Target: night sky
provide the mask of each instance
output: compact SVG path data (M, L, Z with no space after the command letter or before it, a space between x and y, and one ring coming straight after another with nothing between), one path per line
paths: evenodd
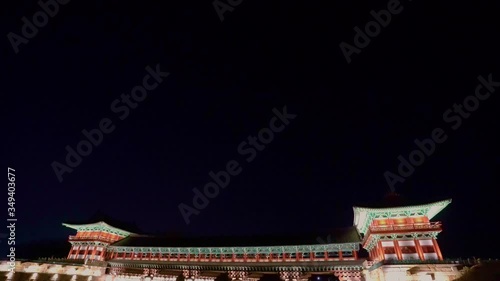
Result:
M196 236L303 233L353 225L352 205L378 205L391 190L383 174L387 171L398 174L399 155L406 159L417 146L413 141L429 139L437 127L446 136L409 176L393 185L396 192L409 202L425 203L450 198L454 202L434 219L443 222L444 231L438 238L444 257L498 257L499 245L494 241L500 220L498 215L499 119L500 87L493 82L479 90L482 100L474 97L479 77L500 82L498 3L477 1L469 2L401 1L398 6L392 1L281 1L219 0L218 9L231 8L220 18L212 1L158 1L72 0L62 5L34 35L20 43L25 16L31 22L35 13L42 10L36 0L4 2L0 13L3 38L1 42L2 144L2 166L16 169L16 237L18 245L45 240L65 241L74 231L61 226L61 222L85 220L99 212L136 225L145 233L175 233ZM200 190L211 181L209 173L225 170L228 163L237 163L241 173L231 177L229 184L186 224L178 205L193 206L194 188ZM81 130L98 129L103 119L108 131L93 150L59 180L53 165L66 165L67 146L76 150L79 142L87 139ZM363 30L374 18L370 11L388 10L388 4L394 12L389 22L360 49L355 46L355 26ZM151 89L133 108L120 98L142 84L148 74ZM268 141L270 122L280 129L267 144L251 147L249 138L259 135ZM467 99L470 109L479 100L477 109L460 113L453 107ZM340 46L342 42L356 48L347 59ZM275 116L286 108L289 116L285 123ZM4 219L7 215L7 181L4 190Z

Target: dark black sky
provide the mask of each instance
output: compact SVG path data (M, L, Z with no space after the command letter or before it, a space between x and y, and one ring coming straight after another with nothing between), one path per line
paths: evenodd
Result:
M1 11L1 80L3 132L2 166L16 168L16 195L17 238L20 244L41 239L66 239L71 232L60 225L63 221L85 220L99 210L121 220L135 223L146 232L177 232L195 235L293 233L353 225L352 205L379 203L389 190L384 175L385 170L396 172L399 154L406 156L415 148L414 139L428 138L435 127L443 128L449 137L405 182L396 184L396 191L411 201L426 202L452 197L453 203L435 219L443 221L445 229L439 239L445 256L498 256L499 245L493 241L498 223L498 166L499 88L454 131L443 119L443 112L474 93L480 75L500 82L498 3L477 1L469 2L402 1L403 10L348 64L338 46L343 41L353 45L354 26L363 28L372 18L369 11L385 9L389 1L255 1L245 0L220 21L211 1L123 1L71 0L15 54L7 36L10 31L21 35L22 16L31 18L40 8L36 1L13 1L3 4ZM242 174L232 178L230 184L186 225L178 209L180 203L192 204L193 188L201 188L210 180L208 172L221 170L233 158L242 164ZM52 161L64 162L66 145L73 147L84 137L80 131L97 128L101 118L111 118L115 128L60 184L51 166ZM159 64L169 75L123 122L110 109L110 103L142 82L146 66ZM267 126L273 115L272 109L285 107L297 117L249 164L237 150L238 145Z

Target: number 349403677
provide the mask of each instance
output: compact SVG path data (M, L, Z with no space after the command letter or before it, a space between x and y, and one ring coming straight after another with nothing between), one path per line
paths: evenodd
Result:
M15 192L15 173L14 175L15 169L9 167L8 170L8 204L10 207L9 209L8 207L8 212L15 212L15 207L14 209L15 204L15 200L14 196Z

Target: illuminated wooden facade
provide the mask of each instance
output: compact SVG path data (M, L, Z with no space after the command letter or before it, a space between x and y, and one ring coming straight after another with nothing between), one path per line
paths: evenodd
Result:
M134 260L178 262L193 262L246 263L287 263L317 261L352 261L358 259L359 244L356 241L351 243L331 244L303 245L268 246L248 247L190 247L186 248L172 247L139 247L112 245L108 247L106 256L107 260Z
M378 261L389 260L444 260L436 239L438 235L442 230L442 226L440 222L430 222L432 218L449 204L452 200L445 200L429 204L388 208L370 208L354 207L354 223L358 229L364 236L362 243L364 248L370 253L370 260Z
M74 260L93 260L104 261L106 250L109 245L126 237L132 234L132 233L119 229L109 225L104 222L98 222L91 224L76 225L70 224L62 224L65 226L77 230L76 235L69 236L69 241L72 246L67 258Z

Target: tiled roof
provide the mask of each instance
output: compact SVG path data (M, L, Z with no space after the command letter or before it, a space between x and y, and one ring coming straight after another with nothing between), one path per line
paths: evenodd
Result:
M119 229L134 233L143 233L136 224L118 220L115 218L110 216L100 211L98 211L88 219L85 220L75 221L66 222L66 224L75 225L80 225L91 224L96 223L102 221L109 225Z
M138 235L133 234L111 245L112 246L145 247L242 247L271 246L313 245L324 244L359 243L361 239L355 226L346 228L332 230L327 233L295 236L293 234L289 235L263 236L254 236L238 237L234 236L202 237L175 237L177 238L169 237Z

